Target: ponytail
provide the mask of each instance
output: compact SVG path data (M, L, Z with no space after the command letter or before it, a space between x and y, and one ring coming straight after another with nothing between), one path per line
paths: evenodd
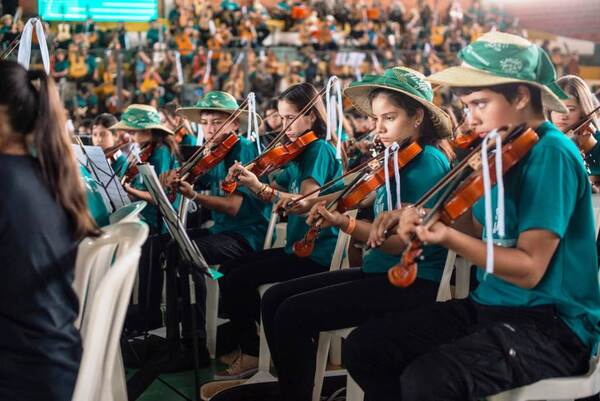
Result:
M83 183L80 177L70 139L66 130L65 112L62 106L55 83L43 70L26 71L22 66L10 61L0 61L0 96L0 105L6 105L12 128L17 134L30 135L31 140L26 141L33 147L32 153L40 165L42 176L59 204L64 208L71 219L75 238L80 239L86 236L99 234L99 230L88 211Z

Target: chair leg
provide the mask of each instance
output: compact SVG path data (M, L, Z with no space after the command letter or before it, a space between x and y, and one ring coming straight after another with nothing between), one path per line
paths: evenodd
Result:
M334 336L331 338L331 342L329 354L329 360L332 365L337 366L341 366L342 363L341 358L341 346L342 338L338 336Z
M219 296L219 288L218 283L214 280L208 279L210 280L206 280L206 326L207 346L210 357L214 359L216 355L217 327L218 314Z
M330 347L331 339L332 335L326 332L321 332L319 336L318 347L316 361L316 366L314 383L312 401L318 401L320 400L326 367L328 352Z
M259 330L259 355L258 370L261 372L270 372L270 364L271 356L264 330L264 327L261 319Z
M360 387L353 379L350 374L347 374L346 400L347 401L363 401L364 397L364 393Z
M461 299L465 298L469 295L470 277L470 263L463 259L459 259L456 263L456 284L455 288L456 294L456 298Z

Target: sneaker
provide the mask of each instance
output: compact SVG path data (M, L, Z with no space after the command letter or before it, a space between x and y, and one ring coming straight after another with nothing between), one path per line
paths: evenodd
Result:
M239 379L246 378L251 376L258 371L258 357L256 357L241 353L237 359L225 370L217 373L213 376L217 380L224 380Z
M214 381L206 383L200 387L199 394L201 400L206 401L210 400L212 397L225 390L243 384L247 381L244 379L238 379L236 380L228 380Z
M227 365L231 365L239 358L241 354L241 350L239 348L226 354L219 357L219 361Z

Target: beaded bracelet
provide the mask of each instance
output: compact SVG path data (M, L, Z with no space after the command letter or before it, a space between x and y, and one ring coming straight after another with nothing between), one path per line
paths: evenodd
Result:
M356 219L353 217L348 216L349 220L347 226L344 228L342 228L342 231L350 235L353 233L356 228L356 223L357 225Z

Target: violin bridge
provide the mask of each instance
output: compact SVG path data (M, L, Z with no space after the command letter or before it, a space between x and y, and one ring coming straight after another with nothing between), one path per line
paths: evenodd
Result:
M474 171L478 171L481 167L482 164L481 159L481 155L478 153L476 153L469 159L468 164L471 168Z

